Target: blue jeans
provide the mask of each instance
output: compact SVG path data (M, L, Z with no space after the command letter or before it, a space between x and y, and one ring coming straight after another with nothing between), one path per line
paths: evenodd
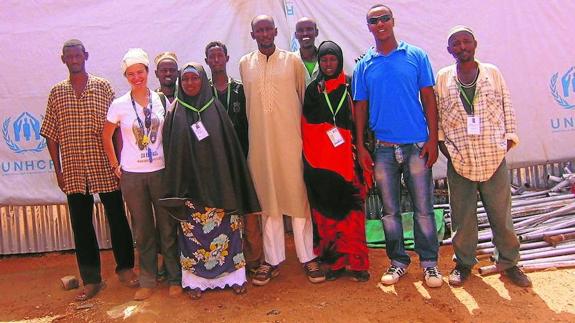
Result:
M375 179L380 189L383 207L382 219L386 242L386 250L392 265L403 268L407 267L411 261L405 250L400 205L401 176L402 174L413 205L415 251L419 256L422 268L437 266L439 244L437 236L435 218L433 210L433 187L432 170L425 166L427 158L419 158L423 143L416 144L405 144L390 146L377 146L375 152Z

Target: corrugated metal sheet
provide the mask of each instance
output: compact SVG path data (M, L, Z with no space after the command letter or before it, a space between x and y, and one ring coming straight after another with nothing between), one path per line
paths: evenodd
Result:
M67 205L44 205L42 206L0 206L0 254L4 255L30 253L36 253L75 249L74 241ZM106 249L111 247L109 230L105 216L102 203L97 203L94 209L94 216L93 221L100 248Z
M510 169L511 183L518 186L525 185L530 188L540 189L544 189L554 185L553 183L549 183L548 179L548 175L560 176L564 173L564 169L567 168L573 172L573 161L564 161L562 162L558 162L539 165L534 165L525 167Z
M45 205L41 206L0 206L0 255L36 253L74 249L73 235L69 218L67 205ZM540 165L534 165L510 170L511 183L518 186L525 184L532 188L541 189L546 188L551 185L547 179L547 175L562 176L565 167L571 167L572 163L567 161ZM96 203L94 213L94 224L100 248L107 249L111 247L109 230L105 216L102 203ZM446 189L446 180L435 180L436 189Z

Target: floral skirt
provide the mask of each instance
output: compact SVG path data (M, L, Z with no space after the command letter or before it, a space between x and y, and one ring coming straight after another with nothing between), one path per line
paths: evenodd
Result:
M233 273L230 277L235 284L241 276L245 282L244 266L245 268L245 261L242 249L241 220L239 215L226 213L224 209L209 208L205 207L196 212L192 212L188 217L188 221L180 223L178 237L181 254L180 258L183 276L183 287L189 287L193 288L200 287L201 289L226 286L213 286L206 284L206 280L218 280L227 285L227 280L222 278ZM201 286L193 286L193 281L202 282ZM236 273L239 269L241 273Z

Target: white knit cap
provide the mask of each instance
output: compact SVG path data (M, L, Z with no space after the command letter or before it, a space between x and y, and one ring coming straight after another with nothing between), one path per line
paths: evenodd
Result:
M449 39L456 33L464 31L470 34L474 37L475 36L474 33L471 28L468 27L463 25L456 25L450 29L448 33L447 40L449 43Z
M122 60L122 70L124 74L126 70L126 69L131 66L135 64L142 64L148 67L149 63L148 55L147 54L143 49L139 48L130 48L124 56Z

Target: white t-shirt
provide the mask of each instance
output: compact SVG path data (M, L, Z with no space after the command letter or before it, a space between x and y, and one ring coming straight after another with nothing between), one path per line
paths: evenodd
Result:
M131 91L113 101L107 113L107 120L112 123L119 125L121 131L123 143L121 154L121 166L123 170L131 172L152 172L165 168L164 156L162 142L162 133L165 111L160 98L158 94L151 90L152 111L150 118L149 127L146 127L144 108L134 101L135 109L132 104L131 95ZM148 145L143 142L144 134L148 137Z

